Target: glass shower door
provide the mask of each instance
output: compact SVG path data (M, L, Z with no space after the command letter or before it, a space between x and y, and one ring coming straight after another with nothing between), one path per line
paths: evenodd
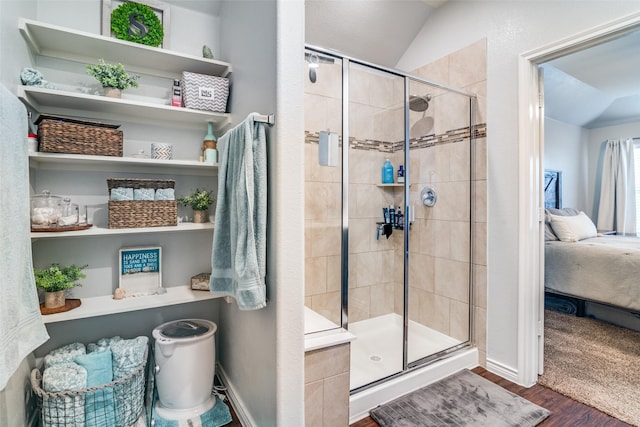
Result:
M353 390L403 371L403 265L402 261L403 233L396 221L396 212L404 210L403 186L397 183L397 171L404 161L404 77L359 64L348 63L348 107L349 144L348 149L348 319L348 329L358 337L351 345L351 389ZM383 184L382 167L387 159L393 166L392 182Z
M471 192L471 144L470 97L411 79L409 86L409 111L410 165L409 170L411 215L414 219L409 234L408 273L408 350L407 361L409 365L430 357L434 357L471 340L470 318L472 217Z

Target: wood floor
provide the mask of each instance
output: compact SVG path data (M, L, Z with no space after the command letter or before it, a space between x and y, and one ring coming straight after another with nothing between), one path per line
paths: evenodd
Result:
M474 368L472 371L512 392L534 403L551 411L551 415L538 426L545 427L621 427L630 425L590 407L575 401L550 389L537 384L529 388L525 388L487 371L483 368ZM379 426L372 418L368 417L351 425L351 427L375 427Z

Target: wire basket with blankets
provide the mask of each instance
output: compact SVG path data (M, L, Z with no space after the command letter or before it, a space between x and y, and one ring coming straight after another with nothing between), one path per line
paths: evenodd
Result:
M37 368L31 371L31 384L40 413L42 427L124 427L133 425L142 416L145 405L145 369L149 355L148 337L142 336L131 339L124 339L117 337L104 338L95 343L88 344L76 343L69 344L52 351L44 357L44 369L42 373Z

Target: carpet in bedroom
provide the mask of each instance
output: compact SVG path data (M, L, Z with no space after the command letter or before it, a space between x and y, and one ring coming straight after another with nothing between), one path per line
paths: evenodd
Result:
M640 393L640 333L593 319L577 317L545 309L544 366L544 374L539 377L539 383L573 399L591 406L632 425L640 426L640 405L637 400Z

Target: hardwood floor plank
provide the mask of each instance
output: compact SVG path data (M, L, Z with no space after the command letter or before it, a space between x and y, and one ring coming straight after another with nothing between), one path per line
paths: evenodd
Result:
M551 415L538 426L545 427L625 427L629 425L596 409L573 400L548 388L537 384L529 388L524 387L507 380L480 367L472 369L472 371L510 391L534 403L551 411ZM372 418L367 417L351 425L351 427L380 427Z

